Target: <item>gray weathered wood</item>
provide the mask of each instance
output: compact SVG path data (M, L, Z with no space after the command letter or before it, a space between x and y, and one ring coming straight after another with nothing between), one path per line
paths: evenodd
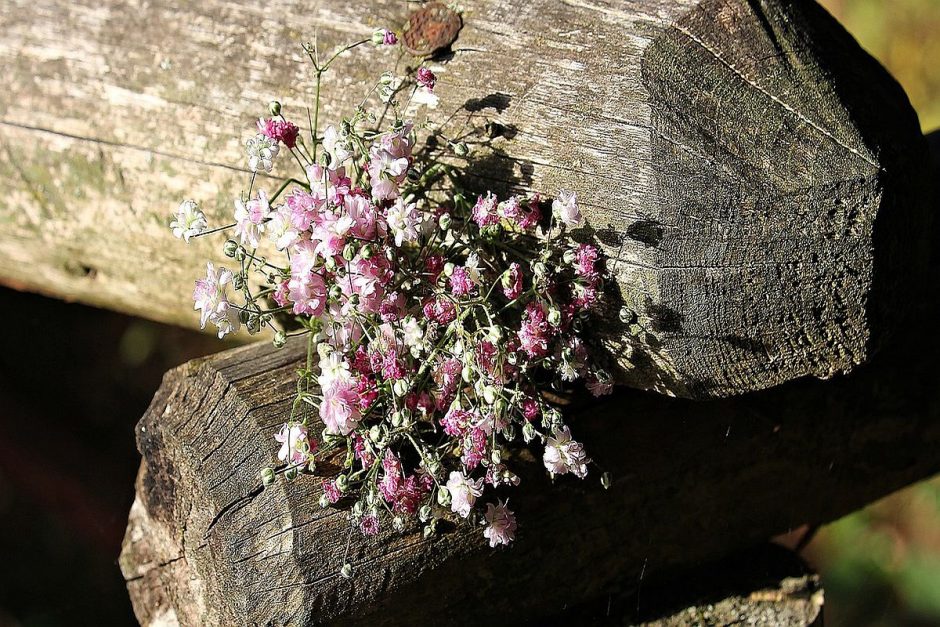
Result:
M440 76L438 118L465 107L453 128L496 122L504 132L472 155L478 185L554 193L559 186L577 190L616 279L610 291L636 310L645 332L636 340L617 323L618 298L611 299L605 343L625 367L630 354L638 367L619 376L632 385L677 395L722 396L769 386L804 375L828 377L864 362L887 328L898 325L895 307L912 291L925 221L923 144L914 113L898 85L816 4L802 0L481 0L466 7L465 24L449 60L432 64ZM5 188L0 204L0 282L177 323L195 325L188 287L220 242L173 243L164 224L182 196L196 196L220 224L231 211L230 200L245 183L240 146L269 99L280 98L287 113L301 119L313 86L298 44L317 32L324 48L367 35L375 26L403 24L408 4L383 0L364 2L154 2L10 0L0 15L0 178ZM395 57L390 51L358 50L340 63L344 83L328 85L324 119L334 119L361 97L360 82Z
M475 624L551 615L566 605L603 593L613 581L702 562L803 525L833 520L891 491L940 471L940 401L933 358L940 344L932 325L938 296L929 291L930 303L919 302L920 314L872 362L848 376L831 381L801 380L739 398L696 402L625 389L607 400L570 406L572 428L600 465L613 473L612 487L604 492L594 480L549 482L539 464L523 453L510 460L524 480L511 502L521 521L517 543L508 551L490 551L478 530L460 530L427 540L414 533L363 538L350 531L344 512L319 509L319 481L314 478L261 490L257 469L275 463L272 434L288 412L300 347L293 345L280 352L261 346L244 347L170 371L137 430L143 461L120 562L141 624L234 624L423 624L432 617L441 624ZM355 567L356 577L347 581L338 575L345 558Z

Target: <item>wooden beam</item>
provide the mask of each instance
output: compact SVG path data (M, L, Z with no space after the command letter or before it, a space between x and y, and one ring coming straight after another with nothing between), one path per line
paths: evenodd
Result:
M848 376L827 382L806 379L737 398L697 402L624 389L603 401L583 401L569 408L572 426L595 460L613 474L612 486L606 492L594 480L549 482L539 463L523 450L509 462L523 478L523 487L511 500L521 522L517 543L508 551L489 550L478 530L461 529L423 540L419 532L363 538L351 530L344 511L319 509L319 481L313 478L261 489L258 469L275 463L272 435L288 413L301 346L291 345L279 352L264 346L244 347L170 371L136 432L143 459L121 561L138 618L147 626L172 616L185 626L202 621L355 625L424 624L431 616L446 624L470 624L523 617L535 621L575 602L601 594L616 580L696 564L804 525L829 522L901 487L940 471L940 401L933 358L940 345L932 324L938 296L929 290L918 304L919 315L873 361ZM355 578L344 580L338 571L346 560L354 566Z
M501 191L575 189L582 200L595 238L612 261L611 300L601 333L622 367L621 382L681 396L724 396L770 386L805 375L827 377L854 369L901 322L899 305L922 284L917 272L926 225L924 149L916 118L899 86L814 2L773 0L594 0L573 2L481 0L468 9L452 55L432 64L440 76L438 119L458 111L454 129L498 131L471 155L475 186ZM389 0L349 3L273 0L262 5L218 0L166 2L12 0L0 15L0 176L5 192L0 202L0 282L188 326L196 324L188 289L207 257L218 260L218 241L185 246L172 241L165 222L182 197L196 196L217 223L224 223L245 180L241 144L270 99L280 98L288 114L303 121L313 85L299 44L316 33L325 48L369 34L375 26L403 24L409 6ZM362 96L358 85L395 57L389 51L359 50L341 62L342 81L328 85L323 119L336 119ZM633 336L616 320L621 301L636 311L644 331Z

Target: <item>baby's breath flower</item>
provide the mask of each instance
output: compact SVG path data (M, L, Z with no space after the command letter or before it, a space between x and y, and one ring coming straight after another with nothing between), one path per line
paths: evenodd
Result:
M169 224L174 236L178 239L184 239L187 243L191 237L199 236L207 227L208 223L206 217L200 209L198 204L192 200L184 200L179 206L175 215L175 219Z
M263 171L269 173L273 170L273 161L279 151L277 140L271 138L261 133L257 133L254 137L250 138L246 141L246 150L248 158L248 167L253 172Z

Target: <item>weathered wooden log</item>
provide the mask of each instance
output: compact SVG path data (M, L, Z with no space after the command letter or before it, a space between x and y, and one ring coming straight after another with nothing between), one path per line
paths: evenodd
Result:
M933 357L940 345L932 324L938 296L928 290L918 316L871 363L828 383L808 378L738 398L697 402L624 389L609 399L570 407L572 428L614 480L606 492L594 481L561 481L550 487L540 464L522 451L511 460L526 486L511 501L522 522L517 543L508 551L490 551L478 530L459 529L425 540L417 533L362 538L352 531L343 512L319 509L319 480L309 479L262 489L257 469L275 462L271 435L288 413L300 348L294 344L279 352L260 346L245 347L170 371L137 430L143 460L121 561L136 612L144 626L177 619L182 624L478 624L552 615L565 605L602 593L613 580L702 562L805 524L830 521L902 486L940 471L940 401ZM347 581L338 572L346 560L354 566L355 576Z
M596 238L604 245L614 277L606 343L625 368L620 377L632 385L685 396L723 396L772 385L804 375L828 377L863 362L886 329L897 325L896 307L913 288L925 224L923 141L913 112L900 88L819 6L807 0L593 0L560 4L549 0L480 0L469 9L451 55L437 64L440 119L462 109L456 119L496 135L472 153L477 184L502 190L577 190ZM165 221L182 196L197 196L219 224L231 213L230 200L243 185L241 143L267 100L276 97L299 119L311 93L310 74L298 44L317 32L324 48L369 34L375 26L404 24L406 3L378 0L356 3L273 1L261 5L217 1L131 4L109 0L92 5L58 0L12 0L0 15L0 57L5 68L0 85L0 177L6 191L0 203L0 282L194 326L187 286L217 246L207 240L185 247L172 242ZM342 61L342 82L328 88L325 119L347 112L387 52L361 49ZM637 312L644 331L634 338L616 320L621 300Z

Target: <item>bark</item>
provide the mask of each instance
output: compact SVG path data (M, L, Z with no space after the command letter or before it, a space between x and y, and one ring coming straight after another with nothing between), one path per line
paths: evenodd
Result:
M439 75L437 120L457 112L449 131L477 131L470 184L503 192L577 190L594 238L612 261L608 322L599 329L628 384L682 396L723 396L766 387L806 375L826 378L855 368L902 322L900 303L917 288L927 222L924 145L915 116L901 88L816 3L800 0L599 0L566 2L481 0L469 8L453 51L431 64ZM196 323L187 289L220 242L174 243L165 224L181 197L196 196L219 225L231 214L231 200L246 183L241 144L269 99L279 98L288 114L303 121L313 85L298 44L316 33L323 48L367 36L375 26L403 24L407 3L378 0L356 3L273 0L263 5L227 2L134 3L13 0L0 15L0 54L5 68L0 91L0 222L0 282L190 326ZM362 96L356 88L395 54L362 48L341 62L342 82L329 84L322 119L336 119ZM622 302L639 314L633 334L616 320Z

